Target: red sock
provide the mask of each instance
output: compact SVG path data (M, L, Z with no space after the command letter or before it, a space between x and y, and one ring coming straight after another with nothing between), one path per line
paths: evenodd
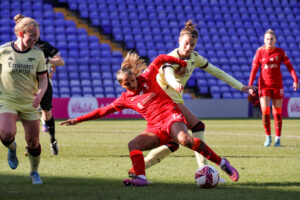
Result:
M133 150L130 152L130 156L132 163L133 168L136 175L143 175L147 174L145 172L145 163L143 153L139 150Z
M271 134L270 119L270 107L263 107L261 108L262 112L262 120L266 135L270 136Z
M282 125L282 121L281 108L273 108L273 112L275 125L275 135L279 137L281 136Z
M270 120L270 114L266 115L268 114L262 114L262 120L266 135L271 135Z
M196 151L202 155L209 160L219 165L221 161L221 157L220 157L207 145L204 142L197 138L193 138L194 142L193 146L192 147L193 150Z

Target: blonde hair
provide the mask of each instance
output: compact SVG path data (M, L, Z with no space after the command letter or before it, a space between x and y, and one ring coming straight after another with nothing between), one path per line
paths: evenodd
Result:
M24 15L18 14L14 17L14 20L16 24L14 30L15 33L18 37L18 33L21 31L25 32L31 29L32 28L39 28L39 24L32 18L23 16Z
M136 77L140 75L142 72L147 66L146 62L142 58L141 59L137 53L129 52L124 59L121 65L121 69L119 70L118 71L116 75L119 82L121 82L122 75L125 74L132 74L136 76Z
M276 37L275 32L271 29L269 29L265 32L264 37L266 34L270 34L274 36L276 40Z
M185 24L185 26L182 30L181 28L180 36L187 34L189 34L194 38L198 38L199 34L196 28L196 24L194 24L193 25L192 20L188 20Z

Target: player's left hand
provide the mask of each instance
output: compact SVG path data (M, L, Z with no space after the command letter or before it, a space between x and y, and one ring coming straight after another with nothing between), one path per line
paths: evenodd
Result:
M241 90L243 92L248 93L250 90L255 91L258 89L256 86L248 86L244 85Z
M299 83L294 82L293 84L293 88L295 92L299 87Z

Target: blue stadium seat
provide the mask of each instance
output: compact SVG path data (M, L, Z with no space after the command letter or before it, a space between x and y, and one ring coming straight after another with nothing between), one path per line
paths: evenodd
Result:
M80 87L81 83L80 84L80 80L76 79L72 79L74 80L70 80L70 86L75 87Z
M81 88L76 86L72 86L71 89L71 93L72 97L74 95L80 95L81 97L82 93Z
M97 87L97 86L92 89L94 89L94 93L97 95L98 94L104 94L104 90L102 86L101 87Z
M91 80L87 79L82 79L81 82L81 86L84 87L91 87L92 85Z
M224 92L223 94L222 92L222 97L225 99L232 99L233 97L231 92Z
M102 87L103 85L102 80L98 79L93 79L92 82L93 87Z
M244 98L242 93L240 92L234 92L232 95L233 98L235 99L239 99ZM247 93L247 95L248 95L248 94Z
M93 96L93 89L90 87L83 87L82 91L83 95L83 96L87 97L88 96Z

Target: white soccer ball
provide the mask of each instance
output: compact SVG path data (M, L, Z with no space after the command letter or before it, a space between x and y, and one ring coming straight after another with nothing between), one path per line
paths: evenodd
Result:
M195 180L196 184L202 188L212 188L216 187L219 182L220 176L219 178L219 173L216 168L213 167L209 165L205 165L200 168L196 170L195 175Z

